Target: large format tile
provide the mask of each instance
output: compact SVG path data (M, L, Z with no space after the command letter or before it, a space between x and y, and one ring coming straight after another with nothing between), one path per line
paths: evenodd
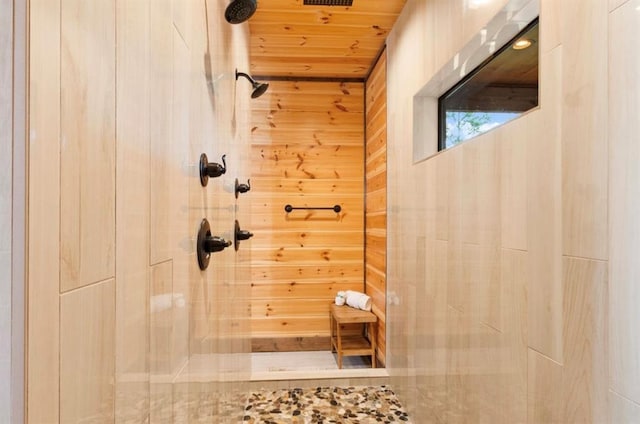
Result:
M621 396L611 390L609 393L609 412L608 422L619 424L632 424L637 422L640 415L640 404L634 402Z
M116 368L116 417L121 422L142 422L148 414L149 408L149 209L149 70L149 1L117 0L116 8L117 40L117 101L116 178L117 201L116 208L116 310L117 345Z
M115 55L115 0L99 0L90 4L79 0L61 0L61 39L62 47L61 70L60 135L62 144L60 154L60 200L63 213L60 220L61 276L60 287L63 292L115 276L115 111L116 64Z
M607 422L607 403L609 379L606 365L608 332L607 323L608 308L607 267L606 262L564 257L563 263L563 340L564 362L562 378L563 382L562 391L563 423Z
M527 270L527 252L516 250L502 249L501 254L501 327L502 331L500 343L499 375L501 400L500 407L504 423L526 422L527 418L528 357L527 304L528 275Z
M75 422L102 422L113 421L115 406L114 391L115 369L115 280L102 282L61 295L60 341L60 422L68 423Z
M172 178L170 170L172 137L171 130L172 88L173 72L172 57L172 38L171 7L170 0L156 0L150 10L149 18L150 32L150 56L149 60L150 70L149 78L150 120L153 124L149 126L150 138L150 179L153 183L150 187L150 254L149 261L151 265L171 259L170 247L172 202L170 189Z
M527 194L527 164L529 159L528 154L528 142L527 137L523 137L531 120L530 116L524 116L506 124L497 134L500 163L499 185L500 191L500 224L501 247L511 249L528 250L527 229Z
M607 63L607 13L608 9L605 1L584 2L579 0L566 0L561 3L567 13L563 16L562 49L562 142L562 247L563 255L604 260L608 259L608 161L607 123L608 117L607 80L608 76Z
M631 0L609 0L609 10L612 11L628 2L631 2Z
M634 38L640 24L640 1L634 0L626 3L611 14L609 21L610 34L609 47L609 100L610 180L609 184L610 200L610 295L609 300L610 352L609 366L611 374L610 378L612 390L635 402L640 404L640 360L640 342L637 335L640 312L638 305L640 298L640 288L637 282L640 274L640 264L637 259L637 253L640 248L640 168L637 164L640 160L640 129L636 112L640 106L640 85L636 79L640 71L640 60L636 54L630 54Z
M29 207L28 212L29 231L28 246L28 294L26 310L30 311L26 326L28 347L26 360L29 367L26 384L29 389L26 395L29 406L26 412L26 421L31 422L54 422L59 419L59 338L60 242L58 237L43 237L42 234L59 234L60 230L60 136L60 68L50 63L60 63L60 2L56 0L35 0L30 2L30 17L29 132L29 180L42 182L30 186L28 196Z
M539 55L546 54L562 43L562 24L565 11L566 10L563 4L553 0L540 0L540 14L542 18L540 22L540 33L542 34L540 40Z
M528 349L528 384L527 389L528 393L527 402L527 422L532 424L563 423L562 406L562 365L540 354L532 349Z
M562 364L562 292L561 288L562 268L562 217L560 144L561 106L562 81L560 77L562 68L562 47L558 47L550 53L541 55L540 64L541 87L540 92L540 110L531 112L528 116L527 136L527 201L528 285L528 342L530 347Z

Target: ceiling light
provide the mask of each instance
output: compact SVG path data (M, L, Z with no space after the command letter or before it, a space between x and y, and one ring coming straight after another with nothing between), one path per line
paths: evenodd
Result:
M519 39L519 40L515 42L512 46L513 49L517 50L521 50L525 49L529 47L533 44L533 41L529 39Z

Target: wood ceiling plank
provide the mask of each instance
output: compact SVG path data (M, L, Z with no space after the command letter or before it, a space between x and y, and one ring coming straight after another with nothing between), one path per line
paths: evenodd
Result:
M272 88L277 88L278 94L284 94L297 93L302 97L307 96L330 95L351 95L355 97L361 96L364 91L364 85L360 82L340 82L338 81L333 84L328 84L327 82L307 81L297 81L274 81L270 82Z
M250 31L253 36L258 37L267 37L273 35L305 36L308 37L317 36L358 37L375 37L379 39L381 46L393 25L385 26L380 26L376 24L370 24L358 26L325 25L296 23L292 22L264 23L252 22L250 25Z
M260 23L275 24L283 24L310 25L318 27L317 31L326 31L324 27L339 26L371 27L375 26L391 28L396 21L397 15L393 14L338 13L334 12L328 12L321 10L305 12L294 12L283 10L276 11L263 11L254 15L251 19L251 25Z
M321 47L313 47L292 45L288 46L271 46L264 44L254 48L254 58L259 58L279 57L286 56L291 58L302 57L315 57L319 58L328 57L352 57L365 58L369 60L377 54L378 49L366 49L359 47L358 42L354 42L349 46Z
M294 58L279 57L275 58L253 59L251 63L251 72L255 75L267 75L323 77L330 76L338 78L343 78L364 77L368 71L370 61L365 58L346 58L342 57L334 58Z
M252 45L259 46L284 47L285 46L303 46L309 48L316 48L320 47L325 48L329 47L334 48L349 48L356 42L358 48L365 49L380 50L380 40L376 37L371 37L365 36L361 37L355 36L350 37L318 34L311 36L271 34L267 35L252 35L250 40Z
M336 6L304 6L302 0L260 0L257 11L249 22L251 59L250 71L253 75L283 77L365 78L407 0L354 0L352 7Z
M304 6L302 0L259 0L257 14L263 11L276 10L297 10L318 9L333 12L332 11L358 13L393 13L398 14L401 10L405 2L404 0L400 1L396 0L354 0L353 4L349 7L345 6Z

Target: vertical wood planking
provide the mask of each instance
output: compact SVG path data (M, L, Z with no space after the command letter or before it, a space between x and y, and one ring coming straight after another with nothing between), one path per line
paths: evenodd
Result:
M462 210L461 214L462 236L463 242L492 247L499 246L500 238L500 219L501 213L500 206L500 148L495 137L494 133L487 133L467 145L463 155L462 178L463 183L462 192ZM463 182L474 181L473 186Z
M171 13L171 5L168 0L154 1L150 11L150 54L149 63L151 71L149 75L150 121L154 124L149 127L150 135L150 179L153 183L150 188L150 251L149 264L153 265L171 259L170 242L171 226L170 228L171 204L170 192L171 178L170 168L172 123L171 116L172 86L173 70L172 63L173 51Z
M471 347L471 323L469 315L450 306L447 307L446 331L446 344L447 348L446 359L446 384L447 422L452 423L463 423L467 420L466 415L470 405L469 392L471 391L469 385L470 362L471 358L469 351Z
M528 129L526 118L513 121L497 135L500 152L501 171L500 176L500 205L501 209L500 218L501 227L500 231L502 248L528 250L527 229L527 163L529 159L527 149L527 138L519 136Z
M564 363L562 376L563 382L562 391L563 423L607 422L608 373L607 367L602 365L607 363L608 338L607 317L608 302L607 277L607 262L565 257L563 261L563 339Z
M115 368L115 283L113 279L63 294L60 298L61 315L60 320L60 423L85 422L113 422L115 405L114 392Z
M562 268L562 220L560 131L562 115L561 108L562 96L562 47L558 47L551 52L540 56L540 74L541 78L540 99L541 109L529 114L528 132L532 136L526 136L528 161L527 166L527 226L529 290L528 289L529 346L559 363L562 363L562 292L561 288Z
M545 54L559 46L562 42L562 21L564 17L565 9L564 7L553 0L540 0L540 15L544 17L544 19L540 21L540 33L545 34L540 40L540 46L539 55Z
M28 250L27 348L26 369L27 376L26 417L27 422L56 422L59 417L59 334L60 246L58 237L60 226L60 188L58 183L60 175L60 72L58 64L60 60L60 2L56 0L32 0L30 6L30 43L29 64L30 70L29 93L29 137ZM43 237L42 234L52 234L52 237Z
M569 0L562 3L563 10L570 11L570 16L565 17L562 35L562 94L562 203L563 255L604 260L608 260L608 216L607 195L608 161L604 160L608 155L607 128L608 111L607 84L602 82L607 80L607 15L608 7L605 1L584 3L578 0Z
M500 342L500 363L496 365L500 368L502 402L499 406L503 409L504 422L527 422L528 352L527 311L527 252L509 249L502 249L500 262L501 270L500 276L501 282L500 306L501 312L501 324L502 336Z
M177 0L171 0L172 12L172 19L175 29L186 44L189 45L191 40L190 36L190 32L188 29L190 14L190 9L193 2L189 1Z
M373 69L365 85L365 125L366 129L365 152L365 172L366 184L365 195L367 202L365 222L366 246L366 259L365 290L373 299L373 309L378 317L378 350L377 357L384 365L386 356L386 255L387 241L386 237L387 199L386 147L387 133L386 122L387 116L386 93L386 53L383 52ZM380 202L370 202L370 198L380 197ZM371 261L370 256L375 256L377 261ZM377 278L368 278L374 274Z
M528 394L527 423L560 423L564 422L563 412L562 375L562 365L544 356L532 349L528 349L528 369L527 390Z
M90 3L78 0L61 0L61 23L61 128L61 208L64 212L61 216L61 291L66 291L109 278L113 278L115 274L115 15L115 0L101 0Z
M461 217L463 248L462 278L467 283L470 296L469 311L474 318L496 330L501 331L500 313L501 303L500 280L500 157L500 152L497 141L493 133L489 133L468 144L463 153L462 174L462 208ZM474 180L474 185L466 183Z
M447 189L448 217L447 221L448 253L447 301L449 306L461 312L463 311L470 312L470 305L471 297L469 281L464 280L463 271L464 258L472 258L473 248L467 245L465 250L462 241L462 193L464 184L462 175L463 163L463 149L454 149L442 160L437 163L449 169L446 173ZM438 175L439 183L441 175Z
M634 424L640 416L640 404L634 402L621 396L613 391L609 391L610 414L608 420L609 423L624 424Z
M185 172L185 164L195 162L196 158L189 157L189 133L190 89L191 75L189 47L176 29L172 28L173 42L173 65L172 112L171 157L167 171L171 177L170 186L166 188L170 194L170 220L169 224L173 273L173 294L176 298L175 303L188 304L189 282L189 271L196 262L195 255L189 253L181 246L184 241L194 236L195 229L199 224L199 219L192 223L189 214L189 195L190 185L195 176ZM189 317L187 308L174 308L173 321L175 328L173 339L173 351L176 356L175 360L184 363L188 360L189 352Z
M116 417L118 422L143 422L148 415L150 406L149 379L149 241L149 71L149 10L150 2L146 1L117 0L116 7L117 40L116 97L116 190L117 194L116 213L116 311L117 350L116 361Z
M172 261L168 261L150 267L150 290L151 298L149 348L150 386L150 405L154 405L150 409L150 423L163 423L173 415L173 401L171 391L166 390L167 383L163 380L163 376L170 375L174 372L173 337L174 330L173 319L173 281Z
M610 179L609 183L610 203L610 286L609 309L611 390L640 405L640 360L640 342L637 336L640 319L640 287L637 282L640 275L640 264L637 257L640 246L640 168L638 164L640 160L640 126L637 121L637 111L640 106L640 87L636 81L640 70L640 61L637 55L629 54L629 49L640 27L640 17L638 11L640 0L629 1L610 14L609 23L609 101ZM612 403L612 409L617 407L619 403Z

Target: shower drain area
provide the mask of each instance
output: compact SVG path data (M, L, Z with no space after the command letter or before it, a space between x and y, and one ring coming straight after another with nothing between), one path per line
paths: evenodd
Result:
M243 422L254 424L262 423L279 424L330 423L355 424L380 423L411 423L409 416L400 403L395 394L388 386L352 386L350 387L321 387L305 389L300 388L254 392L249 395L244 411Z

